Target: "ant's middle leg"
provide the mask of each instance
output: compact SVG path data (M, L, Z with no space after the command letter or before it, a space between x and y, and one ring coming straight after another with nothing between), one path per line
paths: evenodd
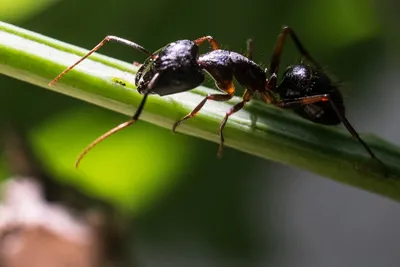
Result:
M175 123L172 129L174 133L176 131L176 127L182 123L184 121L195 116L201 109L207 101L208 100L220 101L221 102L230 100L234 95L235 89L234 85L232 80L225 82L217 82L217 84L218 88L227 93L225 94L208 94L192 111L183 118Z
M220 49L220 47L217 41L211 36L203 36L205 37L201 37L193 41L197 46L201 45L204 41L208 41L210 44L212 48L212 50L216 50Z
M253 95L251 91L247 90L246 90L243 95L243 100L232 107L226 114L224 119L221 123L219 129L220 140L220 144L218 152L218 157L222 157L224 142L223 130L230 116L235 113L242 109L246 103L250 101Z

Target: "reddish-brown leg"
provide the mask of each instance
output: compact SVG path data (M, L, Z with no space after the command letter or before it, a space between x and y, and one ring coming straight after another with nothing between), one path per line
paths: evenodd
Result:
M198 113L207 101L208 100L221 101L227 101L233 97L234 95L235 89L234 85L232 81L227 82L223 83L218 83L218 87L223 91L227 93L225 94L210 94L205 97L192 111L183 118L175 123L172 128L173 132L175 132L178 125L179 125L184 121L193 117Z
M222 158L224 142L223 130L230 116L236 112L242 109L246 103L250 101L252 97L252 92L246 89L243 95L243 100L235 105L227 112L225 117L223 121L221 123L219 128L220 142L218 153L218 157Z
M200 45L205 41L208 41L210 44L212 48L212 50L216 50L220 49L220 47L216 40L211 36L203 36L205 37L201 37L195 40L194 39L194 43L199 46Z
M277 81L277 77L279 70L280 61L283 49L284 44L287 36L289 35L302 56L311 63L318 69L322 69L321 65L313 59L306 49L304 47L295 33L290 27L286 26L282 29L282 33L278 35L277 41L273 50L270 66L268 70L270 77L268 80L268 88L273 90L276 86Z
M331 99L330 94L325 94L321 95L317 95L298 98L291 100L282 100L276 103L277 106L283 108L293 108L297 106L311 104L319 102L329 102L339 118L353 138L357 139L362 145L370 155L373 158L377 160L377 158L369 147L361 138L358 133L353 127L347 119L338 109L335 104Z

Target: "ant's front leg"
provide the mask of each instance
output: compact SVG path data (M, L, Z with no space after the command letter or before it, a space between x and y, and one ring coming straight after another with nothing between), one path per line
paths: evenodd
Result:
M293 109L304 105L311 104L319 102L326 102L330 100L330 98L329 94L325 94L321 95L318 95L302 97L291 99L287 99L281 100L276 102L275 105L281 108L284 108ZM337 110L336 105L334 105L334 110L336 111Z
M212 57L207 59L199 59L199 63L205 71L206 70L215 81L216 87L227 94L209 94L188 114L183 118L175 123L173 126L173 132L176 132L176 127L184 121L195 116L201 109L208 100L218 101L222 102L230 100L234 95L235 91L235 87L233 81L233 70L228 66L221 64L219 59L219 55L217 53L216 58Z
M203 36L205 37L201 37L193 41L197 46L201 45L204 41L208 41L210 44L212 48L212 50L216 50L220 49L220 47L217 41L211 36Z
M217 87L223 91L227 93L225 94L210 94L205 97L192 111L183 118L175 123L173 126L173 132L177 131L176 130L176 127L182 123L182 122L195 116L201 109L207 101L208 100L221 101L221 102L230 100L234 95L235 89L232 79L224 82L216 82Z
M302 56L302 57L306 59L311 63L318 69L322 69L321 65L313 59L306 49L304 47L295 33L289 26L284 26L280 34L279 34L272 54L270 66L268 70L270 77L268 80L268 88L272 90L276 87L277 79L278 72L284 44L287 36L289 35Z

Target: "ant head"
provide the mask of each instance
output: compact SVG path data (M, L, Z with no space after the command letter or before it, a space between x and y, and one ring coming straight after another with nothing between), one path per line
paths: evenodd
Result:
M197 62L199 51L198 47L193 41L187 40L181 40L169 44L166 46L153 53L153 55L146 60L139 70L136 76L135 81L138 90L141 94L148 93L157 94L162 96L181 92L189 90L201 84L204 80L204 74ZM151 88L148 87L150 82L157 73L158 75L157 80L153 83Z
M276 91L282 98L286 98L301 97L308 95L314 95L320 91L324 91L330 87L331 83L329 79L323 72L318 70L314 68L309 65L303 64L296 64L288 67L283 74L281 81L277 87Z
M281 82L276 90L283 96L288 97L310 95L326 92L332 93L337 91L336 86L332 82L328 75L321 70L306 64L296 64L288 67L283 75Z
M312 68L306 65L302 64L292 65L288 67L285 71L283 75L280 83L278 87L278 91L285 90L296 91L294 92L302 93L308 90L312 86L314 81L316 77L314 76L315 72L313 72Z

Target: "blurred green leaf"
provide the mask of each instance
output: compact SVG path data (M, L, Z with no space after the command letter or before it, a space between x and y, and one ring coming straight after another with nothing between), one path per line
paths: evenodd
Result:
M310 0L306 5L300 5L300 11L308 15L304 22L307 25L308 31L302 30L303 39L312 40L317 39L319 44L324 47L325 51L339 48L362 40L369 39L377 35L381 26L379 22L376 8L374 2L370 0L359 0L349 1L345 0L329 1Z
M36 1L29 0L1 0L0 16L0 20L6 20L4 21L14 22L24 20L35 15L39 13L43 10L54 4L60 0L34 0Z
M111 116L110 112L95 110L88 108L83 110L71 111L54 117L46 121L34 129L31 134L32 142L35 146L36 151L45 164L46 169L50 170L55 177L63 177L68 182L76 183L86 191L105 198L125 208L133 208L136 215L146 209L172 187L188 163L190 146L185 144L186 138L178 139L172 134L168 135L153 126L140 122L136 125L114 135L102 143L87 155L77 171L74 166L77 155L96 137L122 121L116 120L116 116Z
M6 163L6 161L3 155L0 155L0 181L12 175L11 174L9 171L8 167Z

